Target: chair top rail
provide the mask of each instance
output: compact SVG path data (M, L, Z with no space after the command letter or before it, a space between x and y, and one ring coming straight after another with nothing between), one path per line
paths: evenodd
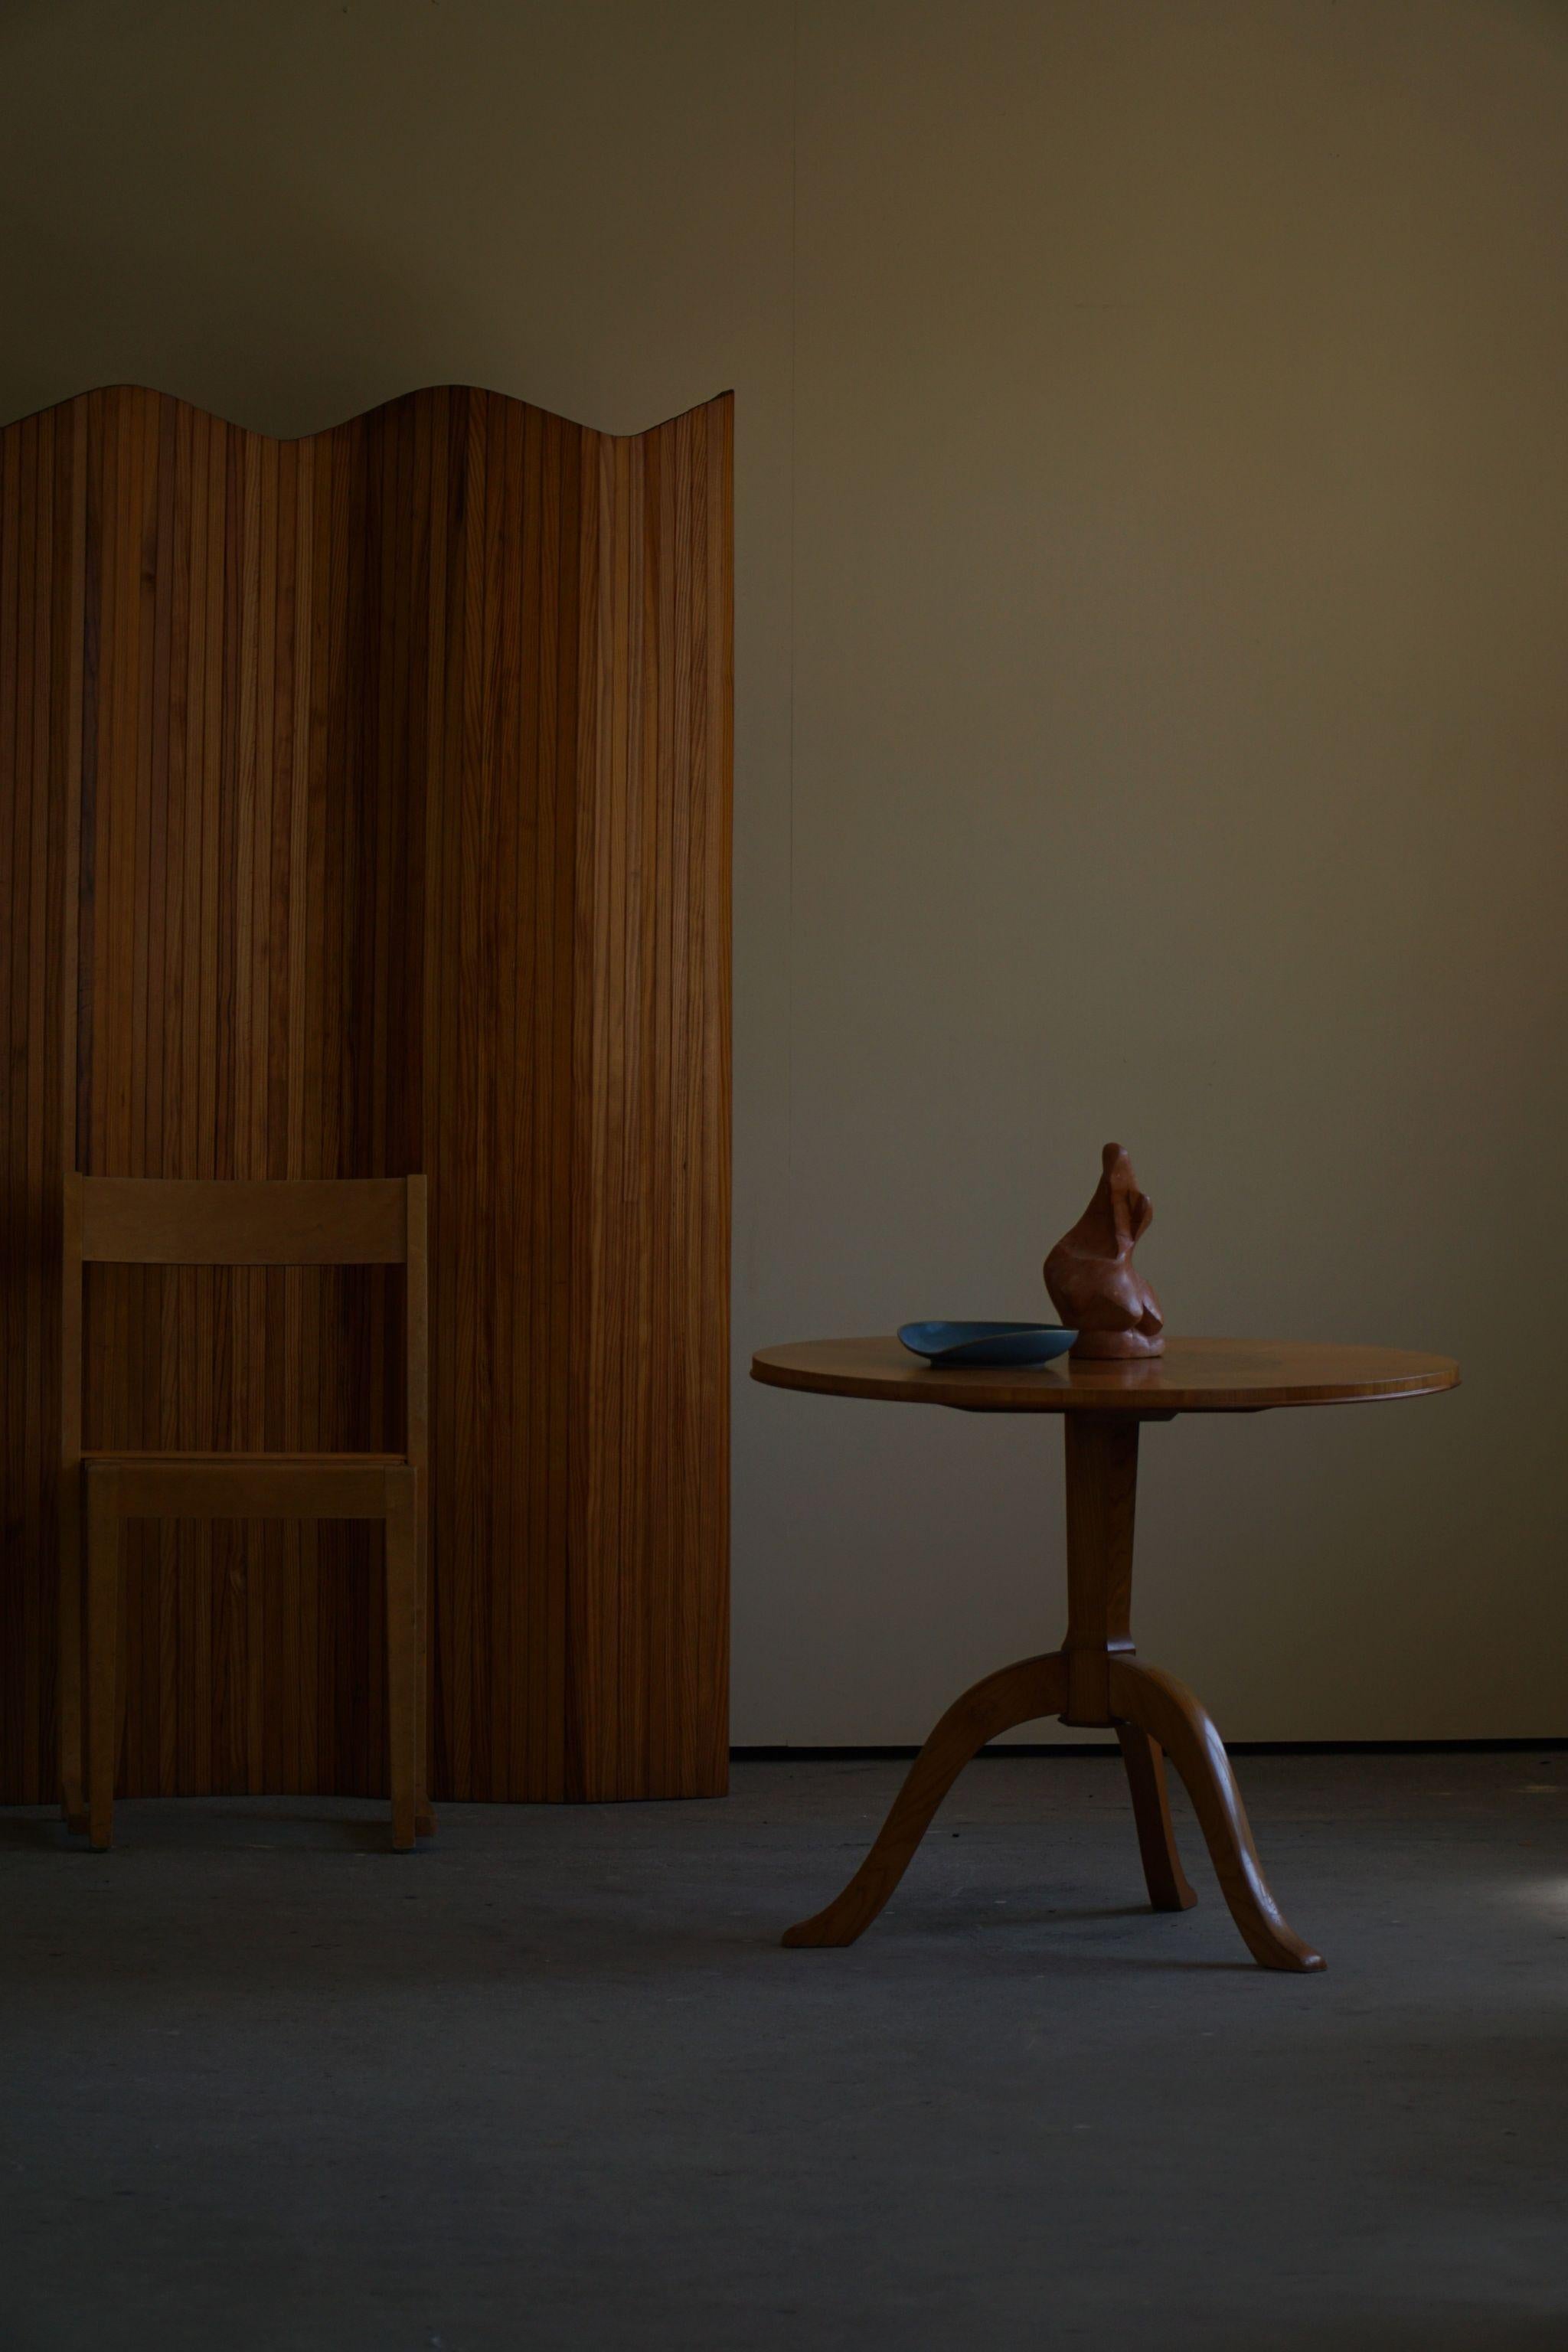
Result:
M408 1185L424 1180L395 1178L268 1181L149 1179L75 1176L66 1181L79 1188L83 1262L196 1265L333 1265L404 1263L407 1255Z

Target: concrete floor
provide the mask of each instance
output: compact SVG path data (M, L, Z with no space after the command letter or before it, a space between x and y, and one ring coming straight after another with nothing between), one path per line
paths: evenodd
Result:
M1147 1914L1120 1770L1095 1756L981 1761L966 1775L889 1911L851 1951L784 1953L776 1931L829 1895L856 1861L900 1771L884 1763L742 1766L729 1802L582 1810L444 1808L435 1847L395 1858L371 1809L294 1800L123 1805L117 1852L92 1858L38 1814L0 1813L0 2343L7 2352L1023 2352L1090 2343L1125 2352L1563 2352L1568 2330L1568 1755L1243 1759L1240 1771L1276 1895L1330 1963L1315 1979L1263 1974L1246 1959L1184 1814L1182 1832L1201 1907L1183 1916Z

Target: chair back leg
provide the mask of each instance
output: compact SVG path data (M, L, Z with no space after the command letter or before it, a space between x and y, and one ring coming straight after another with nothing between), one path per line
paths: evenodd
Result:
M111 1845L114 1784L118 1746L119 1574L120 1521L117 1498L110 1477L89 1475L84 1484L88 1567L87 1590L88 1811L89 1841L97 1851Z
M59 1483L58 1522L59 1766L61 1807L66 1823L74 1832L85 1832L89 1825L85 1797L82 1636L83 1561L80 1464L64 1467Z
M430 1723L430 1616L431 1612L426 1518L427 1495L422 1490L416 1493L416 1527L418 1534L417 1594L418 1607L418 1656L416 1684L416 1755L417 1771L416 1824L419 1837L433 1836L436 1825L430 1792L431 1757Z

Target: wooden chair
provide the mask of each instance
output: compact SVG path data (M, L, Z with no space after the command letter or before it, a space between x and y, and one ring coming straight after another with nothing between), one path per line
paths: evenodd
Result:
M121 1521L133 1517L376 1518L385 1526L387 1706L394 1848L406 1850L433 1827L426 1787L425 1515L427 1509L427 1237L426 1178L268 1181L108 1179L68 1174L64 1192L60 1549L62 1795L66 1820L101 1850L110 1845L117 1750ZM84 1265L98 1264L321 1265L402 1263L405 1268L405 1449L397 1455L83 1452L81 1335ZM83 1643L85 1599L86 1799L83 1794Z

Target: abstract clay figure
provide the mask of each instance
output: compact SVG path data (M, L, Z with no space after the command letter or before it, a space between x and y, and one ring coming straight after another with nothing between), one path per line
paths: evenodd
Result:
M1103 1147L1101 1178L1086 1213L1052 1249L1044 1263L1045 1286L1063 1325L1076 1328L1079 1335L1071 1351L1073 1359L1135 1359L1163 1354L1163 1316L1152 1288L1131 1264L1134 1247L1152 1220L1152 1205L1137 1186L1126 1151L1117 1143Z

